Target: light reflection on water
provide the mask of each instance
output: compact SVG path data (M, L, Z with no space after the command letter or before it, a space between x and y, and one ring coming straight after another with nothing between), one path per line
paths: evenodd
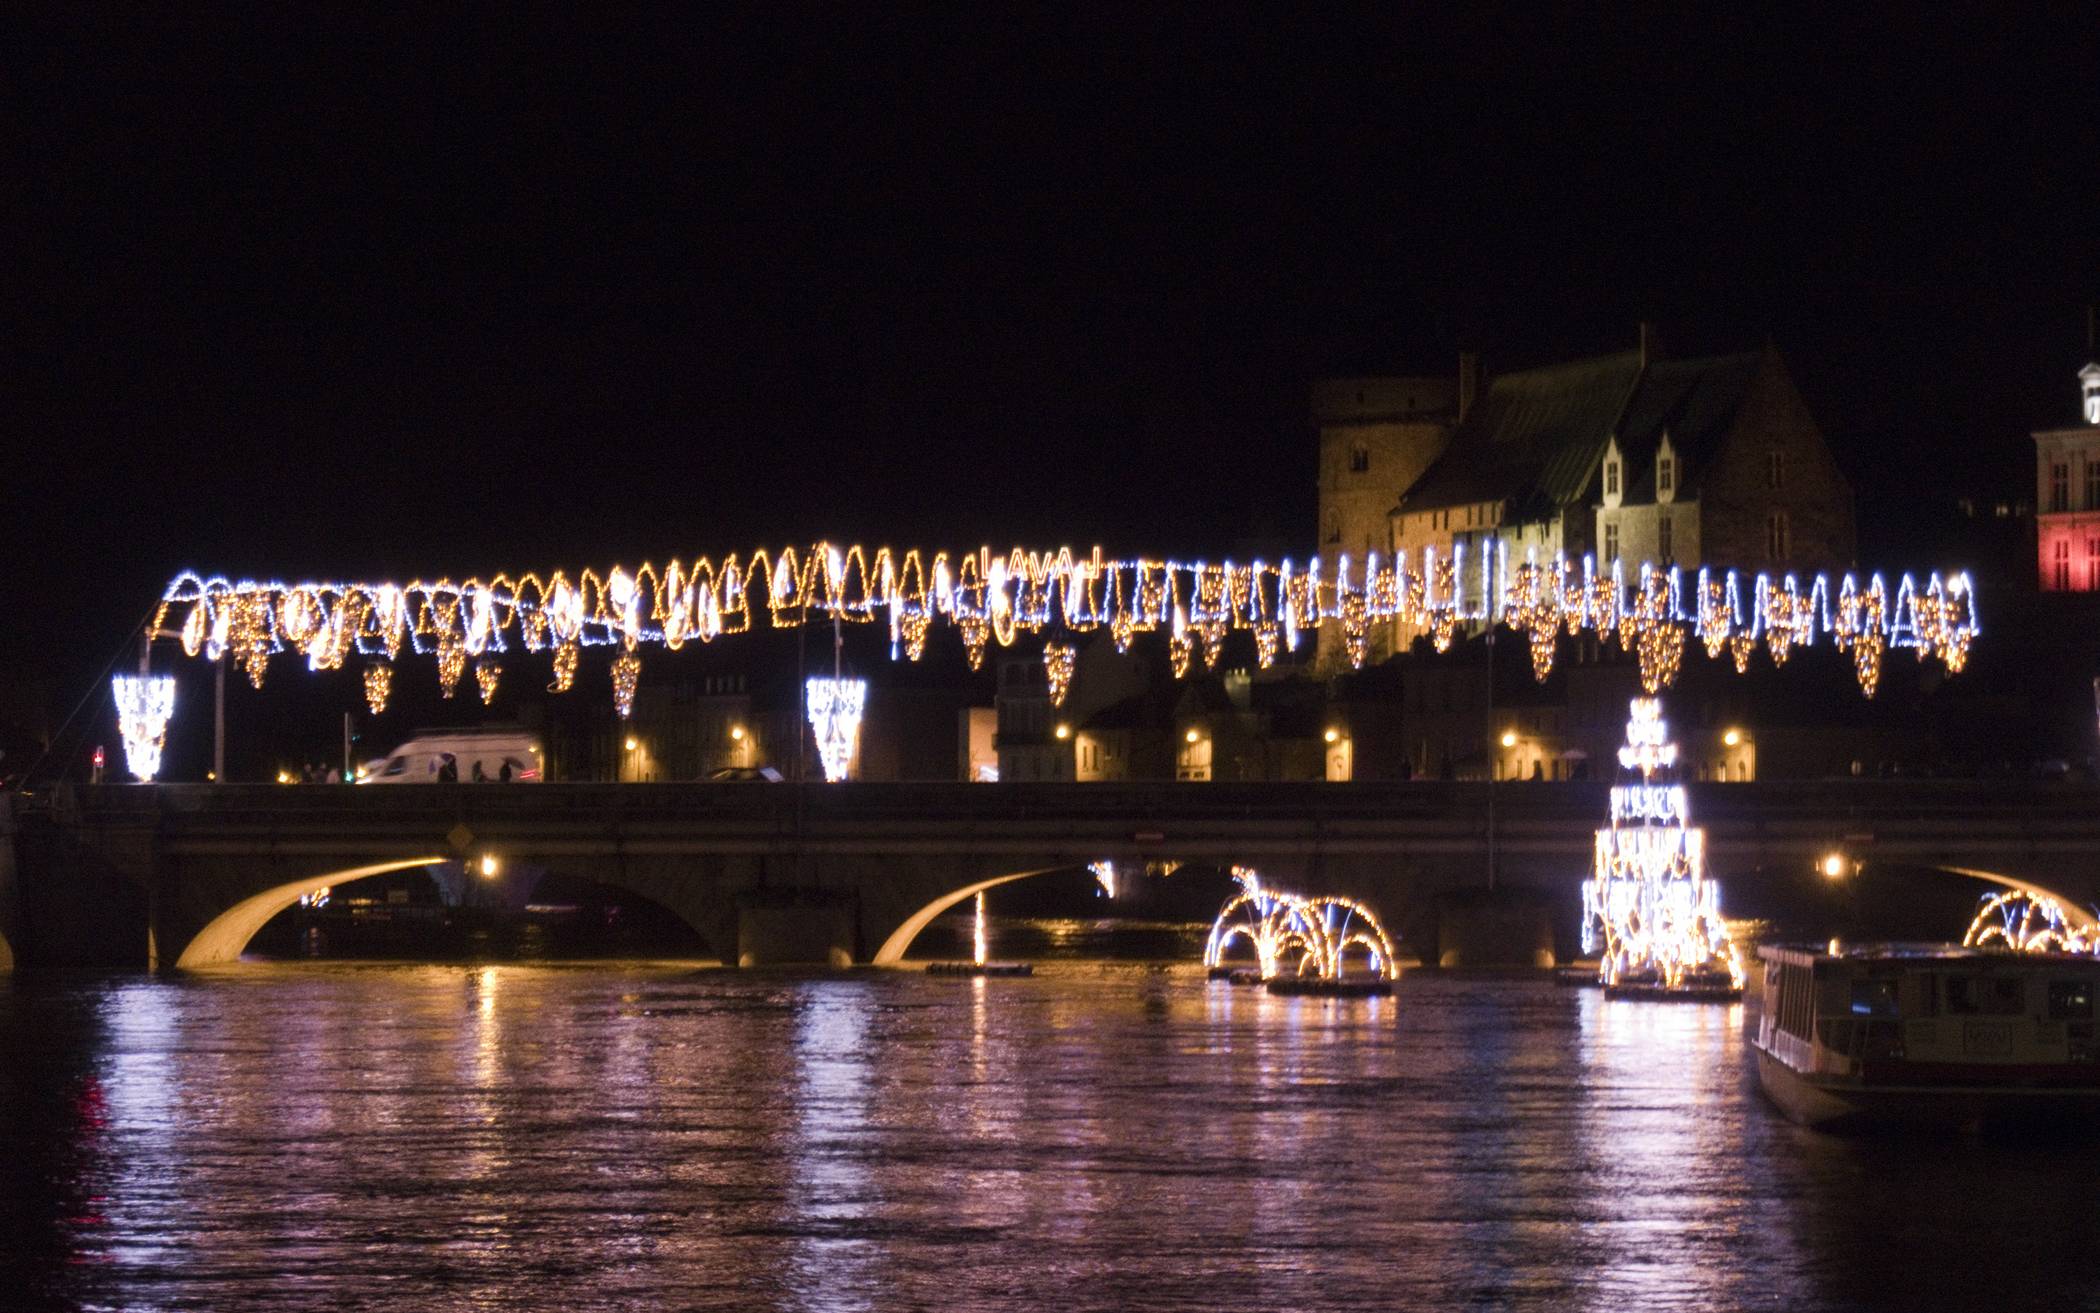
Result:
M1964 1138L1928 1142L1830 1139L1786 1125L1755 1096L1738 1008L1617 1002L1535 981L1410 975L1392 1000L1285 999L1137 964L1057 962L1029 980L961 980L872 971L814 977L653 967L263 966L201 979L0 983L0 1308L50 1308L735 1309L1537 1308L1562 1309L2090 1308L2100 1305L2091 1186L2100 1151Z

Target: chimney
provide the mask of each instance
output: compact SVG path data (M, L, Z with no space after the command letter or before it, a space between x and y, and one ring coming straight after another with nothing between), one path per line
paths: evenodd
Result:
M1463 424L1477 396L1479 383L1479 357L1477 353L1466 351L1459 355L1457 411L1458 422Z
M1663 355L1663 347L1659 330L1652 321L1641 321L1639 325L1639 363L1643 367L1660 360Z

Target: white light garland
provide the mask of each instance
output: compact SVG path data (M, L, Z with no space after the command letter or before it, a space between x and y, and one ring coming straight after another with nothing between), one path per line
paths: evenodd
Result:
M279 583L180 574L165 591L154 627L179 607L184 651L218 660L230 654L259 688L271 655L294 649L314 668L333 668L349 650L392 657L404 646L438 655L442 687L455 687L468 659L507 650L554 651L556 689L570 685L579 646L681 646L749 631L763 612L777 628L819 619L886 625L895 651L916 661L935 625L955 630L975 670L990 643L1010 647L1024 636L1107 631L1123 649L1139 634L1166 631L1175 673L1216 666L1229 632L1249 631L1262 666L1297 648L1306 632L1337 623L1352 664L1367 660L1372 626L1397 624L1425 634L1443 651L1463 624L1506 624L1528 636L1536 676L1549 675L1558 638L1587 632L1634 653L1649 692L1667 688L1692 642L1743 670L1760 644L1776 664L1823 636L1852 656L1863 692L1874 694L1886 649L1907 649L1959 672L1978 629L1973 586L1966 574L1900 580L1750 575L1729 570L1608 566L1591 557L1512 560L1509 546L1491 539L1475 556L1425 549L1417 562L1373 555L1323 576L1317 558L1306 565L1135 559L1024 550L926 553L829 545L610 571L390 583Z
M1731 987L1740 990L1744 977L1740 954L1719 914L1719 885L1705 875L1704 829L1690 826L1685 788L1667 775L1675 769L1676 745L1669 740L1658 699L1633 698L1625 743L1618 752L1626 778L1611 790L1609 826L1596 831L1592 876L1583 886L1582 950L1600 954L1600 975L1607 984L1651 982L1668 989L1707 984L1724 972Z
M827 781L837 782L846 779L857 745L857 739L865 705L868 686L865 680L828 677L809 677L806 686L807 714L816 739L822 768Z
M126 675L114 677L113 690L118 713L119 729L129 771L141 781L150 781L158 774L165 742L167 723L172 714L176 682L171 675Z

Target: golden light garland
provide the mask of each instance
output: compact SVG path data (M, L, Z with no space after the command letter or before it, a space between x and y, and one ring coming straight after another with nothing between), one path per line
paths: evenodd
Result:
M565 643L555 649L553 660L553 679L549 690L558 693L568 691L573 684L580 656L578 645L572 643Z
M453 698L466 666L467 650L465 644L454 635L441 633L437 651L437 664L442 696L447 699Z
M475 674L481 700L484 705L491 704L496 693L502 670L500 664L489 662L481 662L476 665Z
M1044 652L1045 669L1051 702L1054 708L1062 708L1071 684L1076 662L1076 651L1070 643L1051 642L1045 645Z
M1826 635L1852 656L1862 690L1873 695L1886 648L1908 648L1958 673L1978 632L1973 589L1966 574L1898 582L1779 578L1705 569L1602 568L1593 558L1510 561L1507 546L1491 541L1471 554L1425 550L1417 562L1373 556L1323 577L1320 565L1108 559L1100 552L901 552L826 545L637 569L391 583L267 583L181 574L166 589L153 627L181 607L177 631L188 654L233 659L259 688L272 655L294 650L314 669L335 668L351 653L395 659L404 647L437 656L441 687L450 694L467 664L521 646L528 652L552 651L556 691L572 686L580 647L661 645L668 650L748 631L762 614L784 629L816 618L888 627L894 651L917 661L937 625L953 627L974 670L992 643L1008 648L1029 635L1107 632L1123 650L1139 635L1167 630L1174 673L1219 666L1229 634L1247 630L1262 667L1299 650L1307 634L1337 624L1348 663L1364 664L1376 626L1425 635L1442 652L1463 626L1506 624L1528 636L1535 676L1550 675L1558 635L1591 634L1636 656L1648 691L1669 686L1690 641L1746 670L1760 644L1778 665L1795 649Z
M369 711L375 716L383 713L387 705L391 688L393 673L392 665L382 662L373 662L365 667L363 674L363 684Z
M641 664L639 657L631 651L623 651L611 663L611 675L615 708L620 720L627 720L631 715Z

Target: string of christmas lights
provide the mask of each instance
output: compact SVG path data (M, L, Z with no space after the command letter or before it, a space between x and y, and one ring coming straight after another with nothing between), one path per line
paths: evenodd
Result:
M1690 825L1685 788L1674 779L1677 746L1669 740L1656 698L1633 698L1625 745L1619 751L1623 780L1611 790L1609 826L1596 831L1592 876L1583 886L1582 950L1600 954L1600 976L1607 985L1651 983L1670 989L1710 985L1724 971L1731 988L1741 990L1744 976L1740 953L1720 917L1718 884L1706 876L1704 830Z
M1707 569L1601 566L1594 558L1510 561L1508 545L1492 541L1474 557L1425 549L1419 562L1369 556L1358 567L1346 556L1328 578L1319 563L1214 563L1011 550L932 554L828 545L626 570L390 583L281 583L181 574L166 588L153 625L162 629L174 611L185 653L234 661L259 689L272 657L293 651L314 670L338 669L353 652L370 661L394 661L403 650L436 655L441 688L451 697L469 661L491 660L515 648L553 654L553 690L571 688L582 647L612 646L630 658L642 644L671 650L748 631L764 616L777 628L817 619L887 626L893 655L917 661L937 624L954 628L974 670L988 648L1042 635L1054 692L1069 680L1070 636L1105 629L1123 650L1140 634L1166 630L1174 673L1216 668L1229 633L1249 631L1262 667L1299 648L1308 633L1338 625L1350 664L1362 666L1373 625L1398 625L1446 650L1461 626L1506 624L1528 637L1535 676L1550 676L1559 637L1588 633L1635 654L1644 688L1656 693L1674 681L1690 642L1745 671L1759 645L1776 665L1822 636L1851 656L1863 692L1874 695L1888 649L1905 649L1958 673L1979 630L1973 587L1966 574L1897 580L1753 575Z
M1339 981L1343 976L1346 954L1351 947L1364 949L1373 976L1394 980L1399 975L1391 939L1368 907L1354 900L1335 896L1306 897L1265 887L1255 869L1236 865L1230 872L1242 891L1227 901L1215 920L1202 957L1206 967L1219 968L1230 945L1244 938L1253 946L1263 980L1287 975Z

